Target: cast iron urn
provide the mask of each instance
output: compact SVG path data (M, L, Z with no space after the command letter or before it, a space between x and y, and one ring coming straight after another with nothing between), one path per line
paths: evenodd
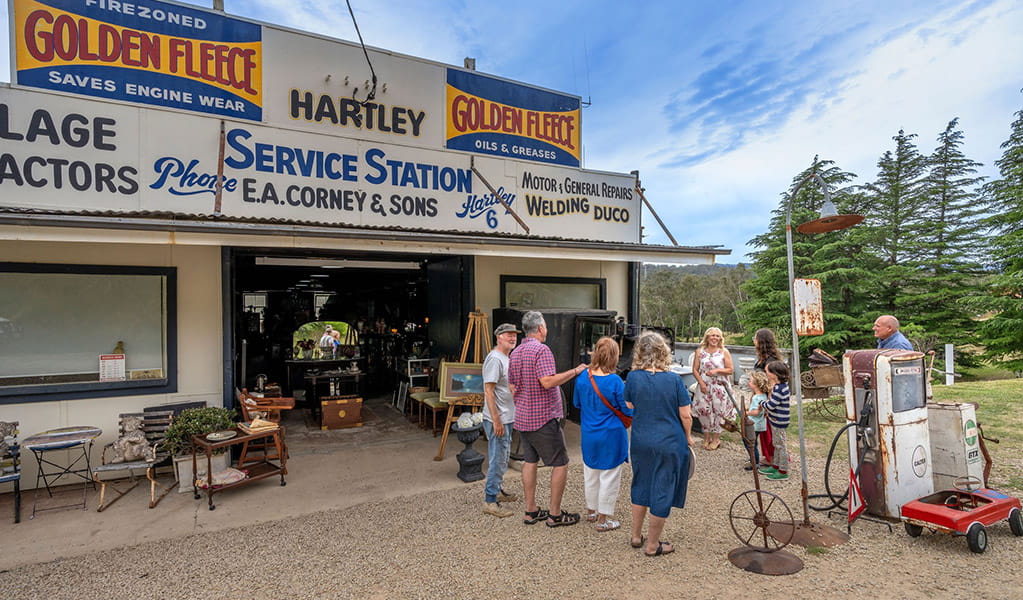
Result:
M458 439L465 447L456 457L459 464L458 478L467 483L485 479L482 469L482 464L485 457L473 448L473 443L479 438L482 424L476 424L468 428L459 428L456 424L451 426Z

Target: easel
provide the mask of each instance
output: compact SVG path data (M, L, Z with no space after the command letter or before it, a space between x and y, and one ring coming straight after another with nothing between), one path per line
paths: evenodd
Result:
M468 356L470 345L473 344L473 363L480 364L492 348L487 316L477 307L470 314L459 362L465 363ZM458 418L454 414L456 406L469 406L475 408L482 407L483 403L475 400L461 399L450 399L448 403L448 410L438 454L433 460L438 461L443 460L446 443L449 435L451 424L457 422Z

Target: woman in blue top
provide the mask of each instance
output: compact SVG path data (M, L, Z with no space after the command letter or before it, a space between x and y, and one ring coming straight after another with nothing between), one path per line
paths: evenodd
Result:
M631 370L625 385L625 400L635 411L631 441L631 454L633 477L631 492L632 508L631 545L637 548L644 546L642 528L646 513L650 511L650 521L644 551L647 556L656 556L673 552L675 546L659 539L672 507L682 508L685 504L693 439L691 433L692 417L689 396L680 376L667 371L671 362L672 352L664 338L655 332L647 331L640 335L635 344Z
M612 338L602 337L595 344L589 367L576 378L573 399L574 406L580 409L581 440L584 468L584 487L587 506L587 520L595 523L596 530L602 532L620 528L620 521L613 519L617 498L619 494L622 466L628 458L628 435L621 419L607 406L594 389L595 384L609 404L628 416L632 416L632 410L626 406L624 399L624 383L616 373L620 353L618 345Z

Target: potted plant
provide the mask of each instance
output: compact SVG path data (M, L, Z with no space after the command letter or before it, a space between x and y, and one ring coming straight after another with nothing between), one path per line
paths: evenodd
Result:
M174 457L175 469L178 477L180 493L191 492L194 476L192 472L191 435L205 435L218 431L233 429L235 412L226 408L206 406L198 408L186 409L173 419L166 432L164 447ZM213 458L213 471L217 472L227 468L229 464L229 455L220 450ZM197 465L199 473L205 472L205 459Z

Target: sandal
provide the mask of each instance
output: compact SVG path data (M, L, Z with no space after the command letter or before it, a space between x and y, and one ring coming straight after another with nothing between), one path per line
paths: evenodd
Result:
M580 515L577 513L567 513L562 510L561 514L556 516L554 515L549 515L546 524L549 527L569 526L577 524L580 520Z
M532 512L526 511L523 523L527 525L531 525L536 523L549 517L549 512L539 507L537 510Z
M652 557L659 556L671 553L675 551L673 544L671 542L663 541L659 541L656 551L652 553L644 552L647 557ZM665 547L665 543L671 548L666 550Z
M591 511L587 508L587 513L585 518L587 522L596 522L598 517L598 511Z
M630 540L630 544L632 548L636 548L636 549L640 548L644 546L646 539L642 534L638 542L634 541L635 540Z
M608 519L603 523L596 523L594 526L595 530L599 532L605 532L615 530L620 527L620 522L616 520L612 520Z

